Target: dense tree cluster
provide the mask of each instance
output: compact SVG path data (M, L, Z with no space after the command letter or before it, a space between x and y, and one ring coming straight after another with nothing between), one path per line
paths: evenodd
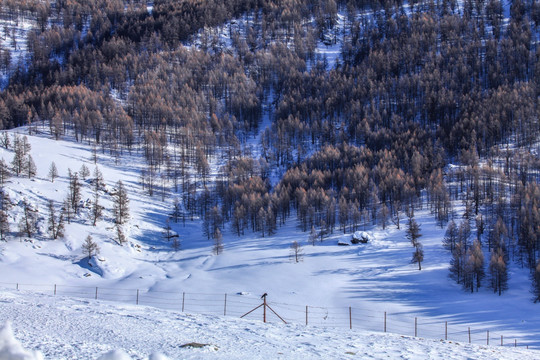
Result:
M141 186L151 197L160 193L162 201L176 192L171 214L173 221L200 218L206 236L214 241L216 255L223 251L222 232L228 226L239 236L250 230L270 236L294 214L300 227L315 240L335 231L352 231L371 224L400 226L400 217L419 208L429 208L442 228L448 224L444 243L451 254L450 276L468 291L478 290L488 276L489 287L500 294L507 288L507 269L512 260L530 268L535 280L540 252L540 191L538 185L539 156L531 151L540 136L540 49L537 42L540 19L539 1L512 0L509 19L505 19L501 0L430 1L278 0L155 0L150 12L144 0L3 1L0 16L7 19L24 19L35 24L27 36L27 57L15 64L7 48L0 48L0 70L9 80L0 94L0 128L28 125L28 130L47 129L56 140L69 133L121 161L123 152L140 151L149 166L141 172ZM12 166L0 166L0 179L3 183L7 170L32 177L31 158L22 149ZM336 63L321 55L320 47L342 44ZM116 217L118 243L125 241L121 226L124 220L119 199ZM98 189L94 192L93 224L101 217ZM423 257L420 242L411 240L419 268ZM64 209L77 212L72 189ZM463 204L463 219L453 208ZM256 152L252 151L253 135L257 134ZM82 175L71 173L70 184ZM5 38L18 39L6 29ZM0 136L0 146L10 146ZM51 182L57 176L51 167Z

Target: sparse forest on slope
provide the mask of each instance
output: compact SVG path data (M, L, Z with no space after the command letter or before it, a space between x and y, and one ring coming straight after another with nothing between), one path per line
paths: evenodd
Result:
M141 173L141 186L152 196L166 183L182 200L170 209L175 219L201 217L207 238L219 238L227 225L240 236L247 230L269 235L295 215L303 231L314 229L323 237L335 231L355 231L361 224L400 225L400 217L427 206L442 227L452 220L444 243L452 253L451 276L467 290L479 289L486 269L494 292L504 292L510 256L531 269L535 301L540 299L540 203L538 142L540 105L540 2L533 0L513 0L508 10L500 0L423 2L383 1L185 1L156 0L149 10L146 1L2 1L2 18L34 23L25 40L28 53L15 64L4 41L0 54L1 69L7 81L0 95L0 124L4 129L26 125L31 133L37 124L45 123L56 140L70 134L78 141L91 143L120 162L124 153L142 152L149 166ZM340 46L340 57L332 64L324 54L324 47ZM28 165L23 173L15 163L10 169L19 176L31 175ZM256 152L251 145L253 135L259 134ZM5 28L3 37L16 39ZM452 207L462 204L463 214Z

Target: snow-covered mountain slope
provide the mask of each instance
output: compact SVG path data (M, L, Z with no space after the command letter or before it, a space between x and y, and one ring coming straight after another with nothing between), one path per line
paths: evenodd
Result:
M217 256L212 254L212 243L202 234L200 219L170 225L180 236L182 246L176 252L162 234L175 194L169 192L163 202L159 192L150 198L140 186L140 171L145 165L140 149L122 156L118 164L107 154L98 151L97 165L103 174L108 191L101 194L100 203L105 207L104 218L92 226L87 207L67 226L65 239L51 240L47 232L47 203L52 199L58 208L67 195L67 168L77 172L84 163L92 173L94 166L91 145L63 140L54 141L45 133L28 137L37 169L36 178L12 177L5 186L15 206L10 212L11 232L7 242L1 243L0 268L2 288L29 290L52 294L54 285L58 285L58 295L94 297L95 287L114 290L108 298L99 293L98 299L115 301L120 304L135 304L136 291L140 290L142 304L181 310L182 293L186 293L189 301L199 301L196 310L188 302L186 312L223 314L223 294L229 294L239 304L235 309L231 300L229 315L238 316L260 303L259 296L268 291L270 304L289 323L300 325L305 323L307 305L310 325L349 329L349 306L352 310L353 329L382 331L385 312L388 332L410 336L415 334L415 317L419 337L444 340L446 325L448 341L468 342L468 327L474 344L486 344L488 330L491 343L499 343L502 334L504 345L540 347L540 319L536 317L537 305L530 300L528 271L511 261L509 290L499 297L485 287L473 294L463 291L448 276L449 253L440 245L445 230L438 227L429 211L418 211L415 218L420 223L425 256L421 271L410 262L413 249L405 235L405 227L365 228L374 238L365 245L338 246L339 241L349 241L351 236L337 231L314 246L308 243L309 234L299 231L293 218L273 236L261 237L259 233L249 233L239 238L228 228L224 231L224 252ZM129 241L121 247L115 240L111 192L119 179L126 185L130 202L130 218L123 228ZM26 198L39 209L38 233L30 238L17 236L17 225L22 215L20 200ZM101 249L100 255L89 265L83 253L82 245L87 235L91 235ZM299 263L290 260L292 241L298 241L304 250ZM46 177L53 160L61 176L53 182ZM86 181L83 187L83 202L92 198L90 186ZM9 163L13 155L12 150L0 149L0 157ZM64 288L76 286L80 290L68 292ZM248 318L255 320L263 318L258 314ZM271 321L279 323L275 316Z
M464 343L369 332L360 330L342 330L294 325L267 324L257 321L189 314L141 306L112 304L105 302L68 299L60 297L40 296L26 292L1 291L0 296L0 324L11 319L14 336L22 343L23 348L39 351L46 359L127 359L147 359L149 355L154 354L150 359L158 359L157 352L171 359L386 359L524 359L539 359L540 351L509 347L469 345ZM5 354L1 346L13 342L12 337L4 331L0 337L0 354ZM27 353L26 357L12 357L18 359L34 360L39 358ZM207 344L201 348L182 346L189 343Z

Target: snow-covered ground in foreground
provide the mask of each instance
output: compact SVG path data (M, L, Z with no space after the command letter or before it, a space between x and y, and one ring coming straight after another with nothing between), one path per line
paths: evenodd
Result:
M295 325L271 324L234 318L188 314L149 307L130 305L121 305L92 300L88 301L49 296L38 296L30 292L2 291L0 295L0 325L10 320L14 335L5 330L0 331L0 359L39 360L38 354L28 352L21 357L9 357L7 349L11 349L12 354L25 354L20 346L15 345L15 339L21 343L23 348L38 352L46 359L89 359L112 360L135 359L176 359L386 359L536 359L540 358L540 351L509 347L472 345L463 343L411 337L357 330L342 330ZM181 347L188 343L208 344L201 348Z
M349 241L352 234L338 231L314 246L308 243L309 234L299 231L294 217L273 236L261 237L261 233L250 233L238 238L228 226L224 229L224 252L218 256L212 255L212 243L202 234L200 219L171 225L180 236L182 250L174 251L162 234L175 195L169 194L163 202L159 192L150 198L140 187L139 170L145 166L141 152L126 153L118 165L106 154L99 152L97 163L110 191L121 178L129 192L131 218L123 228L129 241L123 247L116 243L111 211L111 194L101 193L100 204L105 207L104 219L92 227L87 207L66 229L66 238L52 241L47 234L47 200L53 199L58 209L67 192L67 169L78 171L84 163L93 172L92 150L90 145L65 140L55 141L45 134L28 137L37 169L37 178L12 177L5 186L15 206L10 212L11 234L7 242L0 244L0 287L6 289L34 290L52 296L55 283L58 296L95 298L95 288L99 287L98 300L116 301L119 306L135 305L137 293L140 305L150 305L176 311L182 310L182 294L186 293L185 312L217 315L224 314L224 294L228 294L227 315L238 317L260 303L260 295L268 291L270 304L287 322L300 326L304 324L308 305L309 326L332 327L349 332L349 307L352 308L353 330L382 331L385 312L387 317L387 332L413 337L416 317L418 337L444 340L446 323L449 340L467 344L469 326L473 345L486 344L488 330L490 344L499 344L502 334L504 345L540 347L540 321L537 304L531 302L529 272L511 261L509 289L500 297L484 286L477 294L466 293L448 277L449 253L440 245L445 231L438 227L428 210L417 211L416 219L420 223L425 256L421 271L410 262L413 249L405 235L405 218L400 230L392 223L385 229L369 226L365 229L374 237L367 245L338 246L338 241ZM22 216L20 202L24 197L39 208L39 233L30 239L16 235L17 224ZM89 233L99 245L102 252L90 267L84 256L81 245ZM295 263L290 260L290 244L297 240L304 249L302 261ZM56 163L61 177L53 182L46 178L51 161ZM11 150L0 149L0 157L9 163L13 155ZM83 187L83 200L92 199L90 187L86 182ZM249 315L248 320L261 320L262 314L258 312ZM272 315L270 321L277 326L281 321Z

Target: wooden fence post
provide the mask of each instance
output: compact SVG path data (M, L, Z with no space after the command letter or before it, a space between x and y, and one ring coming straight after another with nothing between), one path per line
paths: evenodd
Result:
M263 307L263 321L266 322L266 307L273 311L267 303L265 295L263 297L263 304L256 308ZM349 316L349 327L352 331L353 326L352 313L352 307L348 306ZM309 322L309 306L305 305L305 325L308 326ZM414 317L414 336L418 338L418 318ZM224 295L224 304L223 315L227 316L227 304L228 296L226 292ZM445 321L444 340L448 341L448 321ZM387 313L385 310L384 315L384 325L383 329L386 334L387 330ZM136 288L136 304L139 305L140 297L140 290ZM182 294L182 312L185 312L185 291ZM486 330L486 345L489 346L490 338L490 334L489 330ZM471 329L469 325L468 330L468 339L470 345L472 342ZM56 296L58 292L58 288L57 284L54 284L53 293ZM94 297L97 301L99 289L96 285ZM500 335L500 346L504 346L504 335ZM20 290L20 284L16 282L16 290ZM514 341L514 347L517 347L517 338ZM526 346L528 350L528 345L526 345ZM285 321L280 317L281 320Z
M267 308L279 318L283 323L287 324L287 322L275 311L272 308L267 302L267 293L264 293L261 297L262 300L263 298L263 303L254 308L248 312L242 315L240 318L243 318L258 309L262 307L263 307L263 322L266 323L267 319Z
M266 314L266 310L267 304L266 299L266 295L261 296L263 297L263 322L266 323L266 318L267 320Z

